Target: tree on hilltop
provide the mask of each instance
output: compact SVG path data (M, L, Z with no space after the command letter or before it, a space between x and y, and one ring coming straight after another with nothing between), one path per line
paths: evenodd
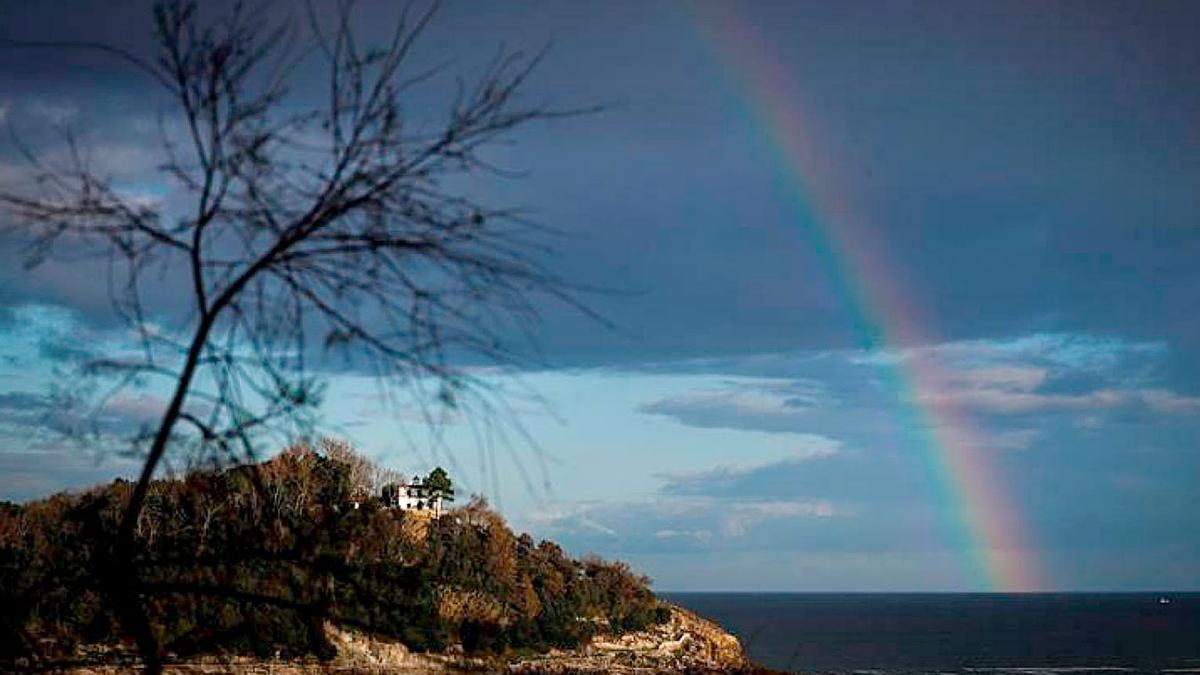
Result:
M438 493L441 497L447 501L454 501L454 491L452 482L447 473L442 467L438 466L433 469L424 481L424 485L428 488Z

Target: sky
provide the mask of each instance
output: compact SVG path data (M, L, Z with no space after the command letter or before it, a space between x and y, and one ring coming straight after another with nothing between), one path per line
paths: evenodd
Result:
M1200 266L1200 7L1186 2L891 3L473 2L447 0L413 55L415 65L450 61L451 72L476 74L500 45L548 53L529 85L529 97L567 107L603 104L602 112L529 128L489 157L522 175L476 187L502 203L526 206L557 229L548 265L595 291L583 297L613 328L547 299L537 331L541 366L509 374L480 371L511 403L502 420L450 415L430 430L407 407L383 405L376 382L353 370L329 372L323 421L370 456L408 473L446 464L464 492L485 494L517 528L559 541L571 551L627 560L663 590L815 591L1200 590ZM77 448L53 434L51 393L71 387L72 366L127 339L112 312L100 267L58 260L26 272L19 238L0 224L0 499L21 501L128 475L136 461ZM141 188L154 190L158 148L145 139L167 105L143 75L117 61L71 51L0 49L0 121L46 152L55 152L53 126L70 125L107 166ZM145 2L0 2L0 40L100 41L146 50L150 26ZM145 390L122 397L99 423L119 429L157 419L162 397ZM28 172L7 133L0 143L0 189ZM366 37L396 15L392 3L361 2ZM434 83L413 95L412 110L441 110L448 88ZM294 95L313 94L320 78L303 78ZM170 301L157 306L170 326Z

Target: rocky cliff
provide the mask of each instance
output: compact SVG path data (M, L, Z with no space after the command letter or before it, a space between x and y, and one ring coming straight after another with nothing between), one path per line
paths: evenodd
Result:
M705 673L747 672L751 666L738 640L716 624L680 607L672 606L669 620L646 630L615 636L596 636L588 646L576 650L560 651L507 664L507 672L523 674L638 673L654 672Z
M571 650L554 650L545 654L506 661L470 659L457 654L414 654L394 642L381 641L351 632L333 629L331 637L338 650L337 664L377 672L502 672L514 675L572 675L614 673L722 673L745 672L753 670L738 640L716 624L680 607L672 606L669 620L648 629L616 636L598 635L586 646Z
M328 635L338 654L331 662L299 661L266 661L243 658L214 658L168 665L165 671L172 674L223 673L289 675L310 675L334 673L386 675L408 673L503 673L507 675L582 675L650 673L763 673L749 662L738 640L716 624L680 607L672 606L669 620L646 630L616 636L598 635L589 645L573 650L555 650L545 654L512 660L474 659L453 651L442 654L413 653L399 643L327 625ZM76 675L106 675L133 671L133 662L123 666L113 665L69 668L65 670Z

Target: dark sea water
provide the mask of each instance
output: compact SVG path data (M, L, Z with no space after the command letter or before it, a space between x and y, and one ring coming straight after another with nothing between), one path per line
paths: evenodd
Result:
M663 593L664 597L714 620L739 637L753 659L770 668L809 673L971 673L977 675L1104 672L1165 673L1200 672L1200 594L791 594Z

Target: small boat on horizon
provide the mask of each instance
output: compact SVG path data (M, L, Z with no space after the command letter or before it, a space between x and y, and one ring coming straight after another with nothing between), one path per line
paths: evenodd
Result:
M1164 597L1159 597L1158 602L1158 604L1170 604L1171 602L1170 598Z

